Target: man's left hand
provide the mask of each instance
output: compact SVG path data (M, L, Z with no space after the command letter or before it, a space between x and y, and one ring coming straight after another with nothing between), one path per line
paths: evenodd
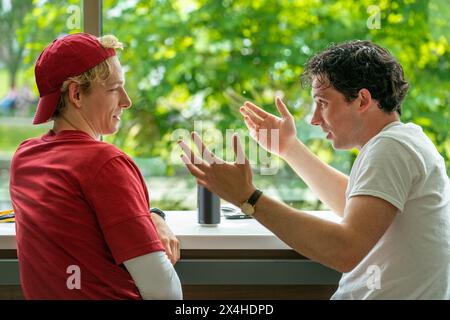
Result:
M179 241L170 229L165 221L162 217L155 213L151 213L151 217L159 236L163 246L169 259L173 265L180 259L180 243Z

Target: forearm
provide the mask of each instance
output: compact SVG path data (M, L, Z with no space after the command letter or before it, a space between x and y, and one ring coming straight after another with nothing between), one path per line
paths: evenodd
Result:
M255 209L254 218L270 230L284 242L296 251L310 259L321 263L340 272L347 272L353 263L354 254L351 252L352 246L351 234L344 225L325 220L294 209L270 198L263 194L256 204Z
M345 193L348 183L348 176L340 172L322 161L307 148L298 138L295 142L282 157L305 182L308 186L319 198L323 202L333 211L342 217L346 203Z
M128 260L123 263L132 277L141 295L144 300L159 300L163 299L170 300L177 300L182 299L182 290L180 281L178 276L172 265L163 251L151 253Z

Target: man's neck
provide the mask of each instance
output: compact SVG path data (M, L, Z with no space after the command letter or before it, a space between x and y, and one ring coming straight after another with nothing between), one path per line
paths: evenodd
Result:
M363 132L360 142L357 147L359 150L363 148L365 144L375 136L381 132L386 126L393 122L400 121L399 113L394 112L390 114L383 114L382 116L370 119L368 117L368 123L363 124Z
M75 130L87 133L89 135L95 139L100 141L100 136L95 134L94 130L87 123L85 124L81 121L76 121L75 117L70 117L72 116L65 114L67 115L61 115L57 117L54 121L54 124L52 130L56 133L57 133L64 130Z

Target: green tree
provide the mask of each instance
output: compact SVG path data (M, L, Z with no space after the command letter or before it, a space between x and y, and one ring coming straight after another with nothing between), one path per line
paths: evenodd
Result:
M81 0L42 1L32 0L19 0L15 1L0 1L0 33L2 36L2 46L0 46L0 63L8 70L9 86L12 87L17 83L17 76L19 71L26 71L26 77L32 84L34 77L33 71L34 63L44 48L56 38L62 35L82 31L78 28L68 28L67 20L70 18L71 13L68 9L73 5L80 6Z
M30 38L24 39L17 37L16 30L20 29L21 24L25 17L31 10L33 6L32 0L23 0L12 3L5 1L0 1L0 33L2 36L2 44L0 47L0 62L4 65L8 72L9 80L9 87L12 88L16 86L17 73L21 65L21 63L25 55L25 43L31 40Z
M273 98L276 91L282 93L298 119L302 119L310 112L311 102L309 91L300 87L299 78L306 60L313 54L334 43L355 39L368 39L388 48L400 60L411 83L411 90L404 104L403 122L413 121L421 125L436 145L450 168L450 143L448 137L449 112L447 107L449 100L449 41L447 29L450 16L444 0L426 1L421 0L389 1L342 1L239 0L209 1L205 0L177 1L138 1L126 2L109 0L104 2L104 33L115 33L127 46L121 57L127 71L127 86L134 102L134 108L129 111L127 127L111 140L135 155L169 156L173 130L177 128L192 128L194 120L204 120L224 132L228 128L243 128L243 123L237 109L245 99L251 99L274 113ZM356 153L335 153L327 142L318 139L315 130L306 125L300 125L299 133L327 161L348 171ZM373 15L372 9L378 10L380 29L368 28L368 21Z
M295 115L301 120L310 112L311 102L309 91L300 87L299 77L307 58L331 44L352 39L370 39L388 48L400 60L411 83L411 89L404 103L402 121L419 123L435 144L450 169L450 141L448 134L450 92L448 23L450 16L449 9L444 0L360 1L225 0L221 1L193 0L140 0L128 1L104 0L104 33L114 33L127 47L120 56L127 73L127 87L135 105L125 116L124 127L119 133L108 139L135 156L157 156L167 160L172 149L174 129L181 128L192 129L194 120L205 120L206 126L215 127L223 132L227 129L245 129L237 108L248 98L274 112L273 97L277 92L282 94ZM11 8L0 7L2 35L8 35L7 44L0 49L2 59L14 59L18 62L3 62L13 70L25 67L27 79L33 79L33 64L44 47L59 35L81 31L67 28L68 8L71 4L80 5L80 1L35 1L19 0L11 2ZM299 121L299 134L322 158L347 172L356 153L336 153L327 142L323 141L315 130ZM368 20L374 14L368 9L373 5L379 10L380 28L368 28ZM4 53L19 49L18 54Z

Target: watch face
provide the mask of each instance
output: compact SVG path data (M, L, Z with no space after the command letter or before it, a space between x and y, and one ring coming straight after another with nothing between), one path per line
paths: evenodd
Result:
M252 215L254 213L254 209L252 205L246 202L247 203L244 203L241 207L241 211L247 215Z

